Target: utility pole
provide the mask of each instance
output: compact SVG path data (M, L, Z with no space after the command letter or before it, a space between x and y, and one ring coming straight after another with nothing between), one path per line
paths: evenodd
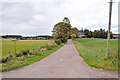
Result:
M112 0L110 0L109 4L110 3L109 18L109 24L108 31L107 44L107 53L106 58L109 58L110 50L110 34L111 26L111 22L112 10L112 2L113 4Z

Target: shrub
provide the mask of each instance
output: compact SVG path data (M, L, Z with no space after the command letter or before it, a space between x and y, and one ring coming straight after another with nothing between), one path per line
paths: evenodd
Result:
M0 62L4 63L8 61L8 57L4 57L6 58L2 58L2 60Z
M41 46L40 49L45 48L45 46Z
M37 51L34 55L40 55Z
M35 50L35 51L32 52L35 54L39 53Z
M33 52L29 52L30 55L34 55L34 53Z
M40 51L40 48L38 48L37 51Z
M34 52L34 49L33 50Z
M55 43L49 43L48 45L52 47L52 48L55 47L59 46Z
M27 49L27 53L31 52L29 51L31 50Z
M55 47L59 46L55 43L51 46Z
M19 57L23 56L22 55L22 53L18 53L14 56Z
M59 39L55 40L55 43L58 45L62 44L61 43L61 41L62 40Z
M9 54L9 56L8 56L10 59L13 58L13 55Z
M50 45L46 45L45 47L47 50L51 50L52 48Z
M28 54L27 50L23 50L22 53L23 55L27 55Z
M36 50L32 51L29 52L30 55L34 55L38 54L38 51Z
M48 49L45 48L41 48L40 51L44 51Z
M0 63L2 63L2 59L0 59Z

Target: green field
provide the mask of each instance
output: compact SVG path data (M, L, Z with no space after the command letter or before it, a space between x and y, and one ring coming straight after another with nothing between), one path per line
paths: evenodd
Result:
M21 50L25 50L27 51L26 49L30 49L29 53L28 51L27 54L26 55L22 52L18 54L18 52L15 56L14 51L15 51L14 48L14 42L10 41L2 41L2 49L3 53L2 51L3 56L2 57L4 56L5 57L1 59L4 61L5 61L6 58L8 60L5 62L2 62L2 67L0 67L0 72L3 72L19 68L24 66L29 65L35 62L39 61L44 58L48 56L63 46L65 45L63 44L59 45L55 44L53 40L51 41L17 41L16 44L17 51L20 52ZM13 55L10 59L10 55L7 55L10 53L8 53L9 51L12 52Z
M82 56L88 65L92 67L105 69L106 70L114 71L118 71L118 55L117 51L118 47L118 39L112 39L110 42L110 58L108 59L106 59L107 43L107 40L105 39L75 39L77 40L73 41L80 55L81 56Z
M5 63L2 63L2 70L0 66L0 72L5 72L11 70L18 69L18 68L26 66L38 61L39 61L44 58L48 56L56 51L63 46L65 45L63 44L60 45L56 47L51 50L47 50L42 52L36 53L39 55L25 55L27 56L24 55L20 57L16 57L9 61Z
M32 49L36 49L41 46L46 44L54 42L55 41L17 41L16 44L16 51L20 52L21 50L30 49L31 50ZM2 41L2 55L3 57L8 55L10 51L13 55L15 51L15 46L13 41Z

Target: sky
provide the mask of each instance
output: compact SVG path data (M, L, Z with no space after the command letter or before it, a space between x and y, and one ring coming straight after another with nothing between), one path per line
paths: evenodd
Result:
M110 0L3 0L5 1L1 1L0 8L1 6L0 12L2 12L0 16L1 20L0 21L0 25L2 25L2 27L0 30L2 31L1 35L12 34L16 34L24 36L28 36L45 35L52 35L52 32L51 32L55 24L59 23L57 22L62 22L62 21L64 17L68 17L72 26L72 27L76 27L80 30L81 28L86 29L88 29L92 31L101 29L101 28L106 30L108 29L109 13L109 4ZM118 4L119 0L114 0L112 1L116 3L113 3L112 14L112 24L111 31L114 33L118 33Z

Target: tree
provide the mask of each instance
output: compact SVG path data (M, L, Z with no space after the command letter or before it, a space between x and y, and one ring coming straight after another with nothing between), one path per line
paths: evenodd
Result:
M93 37L96 38L98 38L98 30L95 30L93 33Z
M105 30L101 29L98 31L98 37L101 38L105 38Z
M93 37L96 38L107 38L107 36L108 30L106 33L105 29L101 29L99 30L95 30L93 33ZM110 32L111 34L111 39L112 37L112 32Z
M86 30L85 28L84 33L87 38L91 38L91 34L89 30L87 28Z
M113 36L113 34L110 30L110 38L114 37ZM107 30L106 34L106 38L107 38L108 30Z
M56 24L55 24L52 32L54 33L52 34L55 40L60 39L62 43L63 43L67 42L71 28L71 25L68 23L64 22L60 22Z
M71 34L75 34L77 38L78 36L79 38L79 32L77 28L75 27L76 28L71 28Z
M66 17L64 17L63 22L70 24L70 20Z
M93 37L93 32L91 30L90 33L91 37Z
M69 24L70 24L70 19L69 21L68 17L64 17L63 22ZM71 36L71 33L67 34L70 36L68 37L70 40Z

